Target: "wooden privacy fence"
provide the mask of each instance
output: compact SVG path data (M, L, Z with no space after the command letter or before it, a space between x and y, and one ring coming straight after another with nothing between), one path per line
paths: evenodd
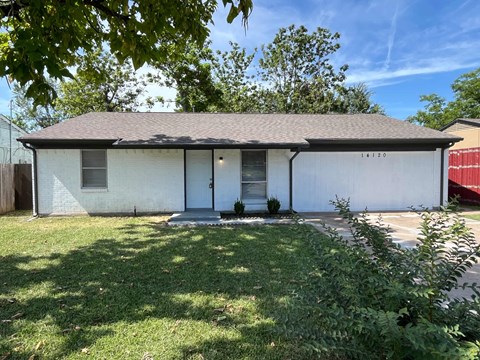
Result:
M15 210L15 198L14 175L14 165L8 164L0 164L0 214L3 214Z
M32 209L32 177L31 164L0 164L0 215L15 210L25 210Z
M15 210L30 210L33 208L32 201L32 164L15 164L14 176L15 182Z

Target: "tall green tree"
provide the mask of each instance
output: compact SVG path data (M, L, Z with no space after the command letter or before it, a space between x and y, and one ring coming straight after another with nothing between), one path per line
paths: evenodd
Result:
M177 106L179 111L231 112L288 113L365 113L384 112L383 108L371 100L371 92L364 83L348 87L344 83L347 65L341 66L337 71L328 59L339 47L339 34L320 28L311 33L302 25L298 28L293 25L279 30L272 43L262 46L262 51L258 54L256 49L250 54L236 43L230 43L231 49L227 51L214 53L206 48L193 48L183 56L182 60L170 63L163 72L167 80L160 83L177 89Z
M113 112L136 111L141 107L149 109L157 99L148 98L146 93L147 79L135 73L132 65L127 61L120 63L116 57L107 52L98 49L82 56L78 62L76 75L74 79L62 82L59 86L60 95L55 102L55 108L66 117L73 117L89 112Z
M63 120L65 116L60 112L51 104L47 104L43 106L35 106L32 99L27 97L26 94L27 88L21 86L16 82L13 87L13 121L15 124L28 131L33 131L53 125ZM58 89L58 82L49 81L50 87Z
M209 47L199 47L192 43L182 57L173 61L162 64L158 64L158 68L161 69L161 74L152 75L151 79L162 85L176 89L177 92L175 102L177 107L177 111L190 112L209 112L220 106L223 99L221 91L216 85L213 79L212 68L214 61L214 55L212 51Z
M113 54L122 62L129 58L137 69L145 63L162 63L183 54L187 44L193 42L202 45L209 33L208 26L212 21L213 14L218 4L219 0L193 0L180 3L172 0L159 1L155 0L132 1L128 0L84 0L70 1L48 0L37 1L19 0L2 0L0 6L0 77L7 77L26 87L26 96L34 98L36 104L51 103L56 96L55 88L50 85L47 78L60 79L73 76L69 69L77 60L78 54L84 51L92 51L103 44L107 44ZM245 24L253 6L252 0L222 0L223 5L230 8L227 19L231 23L237 16L241 15Z
M416 114L407 118L407 121L435 129L439 129L458 118L480 118L480 68L464 74L455 80L451 87L454 95L454 99L448 103L446 99L436 94L424 95L420 96L420 101L426 103L423 110L419 110Z
M342 65L337 72L329 59L340 47L339 41L340 33L332 33L327 29L320 27L310 33L306 27L292 25L287 28L281 28L275 36L272 43L262 46L262 57L259 61L259 73L261 80L267 84L265 94L270 98L271 112L296 113L325 113L331 111L333 107L333 102L338 88L342 86L348 65Z
M336 101L334 111L340 113L346 113L350 114L361 113L376 113L385 114L384 108L380 105L373 102L371 98L373 94L364 82L347 87L344 87L339 90L339 96Z
M239 113L256 112L261 112L260 100L261 101L259 90L260 86L256 80L253 65L256 49L253 53L247 54L246 48L241 48L238 43L230 42L231 50L223 52L217 51L217 57L214 58L213 67L213 76L217 87L221 92L223 99L214 109L215 111Z
M148 79L135 73L131 64L127 61L121 63L110 53L98 50L84 54L78 61L76 75L74 79L61 82L49 79L49 86L57 90L58 96L52 104L35 105L32 99L26 95L27 89L16 83L14 86L15 122L29 130L35 130L49 126L68 118L77 116L89 112L137 111L140 107L148 109L161 99L147 97L146 90Z

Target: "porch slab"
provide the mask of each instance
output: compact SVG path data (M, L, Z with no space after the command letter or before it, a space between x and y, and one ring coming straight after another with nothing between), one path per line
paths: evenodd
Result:
M209 209L193 209L188 211L175 213L170 217L169 222L200 222L219 221L221 218L220 212Z
M291 218L273 218L263 217L241 218L222 218L220 212L214 211L210 209L197 209L193 210L188 210L184 212L179 212L172 215L166 223L171 226L187 226L210 225L250 225L273 224L293 224L295 221Z

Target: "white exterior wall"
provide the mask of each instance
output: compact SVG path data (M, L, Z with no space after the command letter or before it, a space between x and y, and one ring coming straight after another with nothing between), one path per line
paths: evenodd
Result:
M268 150L267 167L267 193L269 197L273 196L279 199L281 204L281 210L289 210L289 158L295 154L288 150L273 150Z
M10 149L12 154L11 160L13 164L26 163L32 163L32 156L31 151L24 148L22 144L15 139L23 136L27 133L13 124L11 134L10 131L10 124L8 120L0 115L0 163L10 163ZM10 135L12 140L11 143L11 150L10 147Z
M108 189L81 189L81 155L78 149L61 150L37 150L38 162L39 214L126 213L132 213L135 205L138 213L151 212L184 211L184 163L183 150L107 149L107 167ZM435 207L440 205L440 187L441 149L433 152L385 152L386 156L364 152L302 152L294 159L293 208L297 211L334 211L329 202L336 196L350 198L352 211L361 211L367 207L371 210L408 210L408 207L421 205ZM235 200L241 198L241 151L237 149L216 149L214 153L214 208L218 211L232 211ZM279 198L283 210L289 209L289 160L294 153L288 150L270 149L267 153L267 195ZM448 151L444 153L444 199L447 200L448 186ZM247 202L246 211L266 210L266 202Z
M215 185L215 192L214 196L215 202L214 208L218 211L232 211L234 203L237 199L241 199L241 150L235 149L216 149L214 153ZM281 210L289 209L289 160L291 152L288 150L271 149L267 151L267 196L275 196L281 201ZM266 201L261 202L244 200L246 207L246 211L252 211L267 210ZM223 157L223 161L219 161L219 157Z
M297 211L334 211L334 207L329 204L330 200L334 200L336 195L342 198L349 198L352 211L361 211L367 208L371 210L407 210L411 206L438 207L440 202L440 173L441 149L435 151L425 152L301 152L294 161L293 200L293 208Z
M184 211L184 177L183 150L135 149L130 150L112 149L107 149L107 173L108 189L81 189L81 150L75 149L68 149L50 150L37 150L38 162L39 214L70 214L93 213L132 213L135 205L138 213L151 212Z

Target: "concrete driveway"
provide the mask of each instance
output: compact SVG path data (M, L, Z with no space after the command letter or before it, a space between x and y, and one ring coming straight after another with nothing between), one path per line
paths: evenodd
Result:
M413 247L417 241L417 238L420 232L419 228L421 221L420 216L413 212L386 212L384 213L370 213L368 218L374 222L381 216L385 225L390 227L393 241L405 247ZM336 229L346 239L351 238L351 234L345 221L336 213L302 213L301 215L305 220L305 222L311 224L320 231L324 231L322 222L331 227ZM477 263L465 274L460 283L466 282L471 283L475 282L480 283L480 264ZM480 221L465 218L466 223L472 230L476 239L480 244ZM474 293L470 290L460 290L452 291L452 296L460 298L465 297L469 298ZM465 212L461 214L478 214L480 212Z

